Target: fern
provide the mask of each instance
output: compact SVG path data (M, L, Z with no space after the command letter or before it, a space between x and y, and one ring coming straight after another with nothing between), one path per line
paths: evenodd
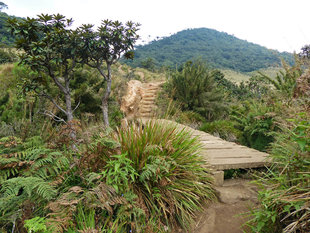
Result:
M57 193L55 186L62 182L62 175L69 167L70 162L67 156L60 152L43 147L39 138L33 138L26 141L26 143L22 143L17 138L9 137L0 140L0 225L4 224L7 225L8 221L19 222L24 219L26 219L35 211L43 206L42 203L46 203L55 197ZM26 203L30 203L31 208L25 209Z
M40 217L36 217L25 221L24 227L25 226L26 230L27 229L29 233L36 232L46 232L47 229L45 223L45 219Z
M36 177L18 177L16 178L12 178L4 182L0 190L1 196L5 198L11 196L19 196L25 193L28 197L32 197L37 196L42 198L46 200L49 200L53 198L56 194L56 190L47 182L40 178Z
M42 147L44 148L38 148L28 149L24 151L18 152L11 154L2 154L0 158L0 184L11 177L18 176L33 176L40 177L46 180L58 175L62 171L69 167L69 162L68 158L61 153Z

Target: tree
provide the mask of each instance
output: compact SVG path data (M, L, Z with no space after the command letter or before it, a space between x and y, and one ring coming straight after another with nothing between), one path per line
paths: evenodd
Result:
M5 9L8 9L8 7L5 3L1 2L0 3L0 12Z
M173 99L178 101L183 111L191 110L198 113L204 117L208 120L213 120L219 117L223 116L227 109L227 107L224 102L224 96L222 91L217 87L217 83L215 81L215 76L219 75L219 71L209 70L203 62L199 61L193 62L189 61L184 65L180 71L176 71L172 74L170 79L167 85L168 92Z
M8 22L11 33L16 36L16 47L23 50L20 56L20 64L25 65L36 71L38 75L30 77L24 82L23 89L25 91L31 90L48 99L56 106L56 108L66 115L68 125L72 123L74 110L72 106L71 95L70 82L73 77L73 73L79 63L82 63L78 56L79 44L80 41L76 32L67 28L73 23L72 19L67 19L63 16L59 14L55 15L46 15L42 14L35 18L28 18L19 20L15 18L10 18ZM54 84L58 89L65 104L65 107L56 101L55 95L51 94L51 84ZM54 119L64 121L64 120L56 116L51 112L45 111L45 114L53 117ZM75 130L72 130L70 134L71 138L75 139Z
M112 64L113 64L119 60L120 56L124 54L125 58L133 59L133 49L134 43L138 40L139 36L137 34L140 25L132 22L128 22L124 25L118 21L104 20L99 28L95 31L93 31L93 25L84 25L78 29L81 37L83 38L84 47L80 51L81 60L91 67L97 69L106 82L106 88L101 100L101 105L104 123L106 127L109 127L108 110L108 102L111 91L112 76L111 69ZM106 64L106 70L104 69Z
M305 58L309 59L310 57L310 45L306 45L301 48L301 51L298 55L300 56L298 57Z
M277 92L283 95L283 97L290 99L293 97L296 87L297 83L297 79L301 76L303 72L302 68L301 63L297 58L293 66L290 66L283 61L282 64L284 71L279 71L276 76L275 78L270 77L266 75L261 72L258 72L261 78L262 79L268 82L274 87Z

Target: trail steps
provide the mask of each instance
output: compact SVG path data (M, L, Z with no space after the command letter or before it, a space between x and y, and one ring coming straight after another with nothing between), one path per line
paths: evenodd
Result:
M162 82L153 82L151 83L146 83L142 84L141 99L139 103L139 106L137 114L137 118L150 118L154 117L155 112L156 108L155 99L156 101L157 94L162 84Z

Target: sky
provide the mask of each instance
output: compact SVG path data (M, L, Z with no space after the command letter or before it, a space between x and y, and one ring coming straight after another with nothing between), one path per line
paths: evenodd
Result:
M213 29L233 35L238 38L280 51L294 52L299 52L302 46L310 43L310 35L309 16L310 0L186 0L86 0L0 0L8 5L8 9L4 11L10 15L25 17L35 17L39 14L44 13L54 14L59 13L64 15L68 18L73 18L75 27L89 23L99 26L102 20L107 19L118 20L122 22L130 21L137 22L141 24L139 32L141 39L140 43L149 41L159 37L168 36L182 30L190 28L199 28L203 27Z

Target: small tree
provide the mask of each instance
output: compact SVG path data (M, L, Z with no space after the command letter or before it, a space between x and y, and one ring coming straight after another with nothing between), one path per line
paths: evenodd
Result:
M180 103L180 105L183 111L188 111L188 110L196 112L210 121L215 119L220 118L226 113L227 107L224 101L224 95L222 91L217 86L217 84L214 79L219 73L211 70L207 68L203 62L199 61L194 62L188 61L184 65L180 71L176 71L171 74L171 77L167 84L167 91L172 98Z
M123 54L127 58L133 59L133 49L134 43L138 40L139 36L137 34L140 25L132 22L128 22L124 25L118 21L104 20L99 28L95 31L92 31L93 25L84 25L78 29L84 42L84 47L80 52L81 60L85 61L90 67L97 69L106 82L106 88L101 100L102 104L102 111L104 123L106 127L109 127L108 110L108 102L111 91L112 76L111 69L112 64L116 63Z
M0 12L5 9L8 9L8 7L5 3L1 2L0 3Z
M61 112L65 114L69 125L73 118L73 114L74 110L72 106L70 84L70 82L73 77L73 73L78 63L82 63L81 60L77 60L78 47L80 46L77 32L67 29L73 23L72 19L67 19L63 16L59 14L55 15L46 15L42 14L35 18L28 18L20 20L13 18L9 19L8 22L11 33L16 36L16 47L23 50L20 57L20 64L28 66L33 70L37 72L38 76L29 77L29 80L25 80L24 87L24 91L33 90L38 94L50 100ZM62 96L65 104L65 107L58 103L51 92L51 83L55 84ZM59 120L53 113L45 111L45 114L53 117ZM71 138L76 138L74 129L71 133Z

